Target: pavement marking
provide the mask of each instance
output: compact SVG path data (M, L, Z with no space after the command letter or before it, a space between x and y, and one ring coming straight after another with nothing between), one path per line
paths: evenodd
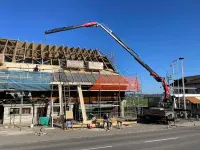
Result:
M179 138L177 137L173 137L171 138L159 139L155 140L145 141L145 143L156 142L170 140L174 140Z
M105 146L103 147L96 147L92 148L82 149L80 150L93 150L100 149L111 148L113 146Z

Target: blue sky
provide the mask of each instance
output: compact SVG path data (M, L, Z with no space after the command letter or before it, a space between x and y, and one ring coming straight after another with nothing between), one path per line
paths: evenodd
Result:
M158 93L162 91L161 84L156 82L143 67L138 64L131 56L100 28L89 28L76 30L54 34L47 36L45 41L44 35L44 31L52 28L84 23L90 21L96 21L105 24L123 40L129 47L133 48L146 63L156 72L161 76L165 76L167 71L170 71L170 63L181 56L185 58L184 63L185 75L193 75L200 74L199 66L200 62L199 56L200 48L200 1L196 0L169 0L165 1L157 0L109 0L105 1L85 0L36 0L32 1L22 0L17 1L13 0L1 1L0 10L0 16L1 20L0 27L0 37L15 39L19 39L22 41L27 41L39 43L44 43L60 45L62 44L70 46L92 48L96 48L109 55L113 52L115 57L116 64L120 72L125 72L125 75L130 76L137 74L142 77L142 87L144 93Z

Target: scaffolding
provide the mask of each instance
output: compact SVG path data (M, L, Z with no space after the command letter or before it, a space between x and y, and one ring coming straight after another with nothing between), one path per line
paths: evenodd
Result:
M37 72L21 70L0 70L0 89L4 89L6 90L10 89L14 89L17 91L46 91L50 90L51 75L50 73L42 72Z
M90 110L93 109L98 106L98 110L97 108L96 111L90 111L90 113L97 114L100 119L104 114L108 113L113 117L124 117L121 112L123 109L122 107L121 109L122 102L125 96L125 93L128 92L138 92L142 89L140 89L140 85L137 77L123 77L119 75L109 75L111 76L103 75L99 75L99 76L95 83L89 89L90 91L94 91L98 92L98 102L95 104L91 104ZM113 92L113 95L111 99L107 98L111 101L109 101L105 99L107 97L102 97L102 93L106 93L107 92Z
M138 92L142 89L140 89L140 85L138 80L137 77L123 77L117 74L103 74L94 72L88 73L79 71L73 72L69 71L65 72L61 71L59 76L59 72L55 72L54 77L55 77L54 82L56 82L66 86L67 84L67 91L69 90L70 92L78 94L77 91L77 86L81 86L81 87L83 94L85 106L87 117L87 119L90 119L91 115L95 115L100 118L106 113L110 113L114 116L120 116L120 104L123 99L122 98L124 97L124 93L129 92ZM74 115L75 119L81 121L83 120L82 115L82 110L80 105L76 105L78 106L74 106L78 111L78 115L76 112ZM70 95L74 98L69 101L74 104L74 103L79 102L80 104L80 97L74 97L76 96L72 94ZM63 96L67 98L69 96L64 96L64 93Z
M0 81L1 89L10 90L12 89L16 91L36 91L43 92L47 91L51 93L48 97L48 101L47 103L51 105L51 109L50 113L51 119L51 124L53 128L54 122L54 103L57 97L54 92L58 93L60 109L60 115L66 116L66 110L68 110L68 104L73 105L77 99L80 104L80 97L75 97L78 93L77 89L76 87L80 86L83 93L84 100L86 113L86 120L90 118L90 114L97 115L100 119L106 113L110 114L114 117L124 117L121 113L122 108L121 107L122 102L127 92L137 92L142 91L137 77L125 77L115 74L105 74L97 73L93 72L89 73L78 71L73 71L55 70L55 72L53 68L51 72L35 72L28 70L0 70ZM82 109L79 104L78 108L78 116L74 115L74 117L79 121L84 121ZM24 101L21 98L20 104L23 106ZM59 94L59 86L62 87ZM11 104L14 109L15 105ZM40 98L34 97L38 100ZM89 93L90 97L87 93Z
M0 70L0 91L5 92L5 96L3 93L1 96L1 106L6 106L10 108L10 110L6 113L9 113L3 117L10 116L10 125L12 124L15 126L21 126L22 122L22 113L31 113L29 109L25 110L22 106L27 106L32 103L32 99L30 97L30 92L33 91L41 91L45 92L50 90L51 77L51 73L41 72L35 72L28 70L30 69L29 67L25 69L27 70L19 69L21 70L12 70L4 69ZM9 93L10 97L6 97ZM34 113L34 109L32 113L33 114ZM15 121L16 122L18 123L16 125Z

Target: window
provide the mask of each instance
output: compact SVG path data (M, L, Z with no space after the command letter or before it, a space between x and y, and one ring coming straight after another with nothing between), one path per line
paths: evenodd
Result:
M19 114L20 110L19 108L10 108L10 115L14 115Z
M31 114L31 108L22 108L22 114Z

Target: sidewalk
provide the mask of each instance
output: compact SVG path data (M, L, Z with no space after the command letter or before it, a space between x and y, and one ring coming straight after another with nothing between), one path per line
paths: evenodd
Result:
M34 134L35 132L39 132L41 128L35 127L34 130L29 128L22 128L22 130L14 128L13 129L1 130L0 137L0 145L20 143L35 142L43 141L68 139L75 138L92 137L99 136L103 136L117 134L123 134L134 133L151 131L162 130L166 129L166 125L150 125L134 124L136 125L129 126L122 129L113 129L109 131L106 131L102 129L86 129L68 130L64 131L60 129L57 128L53 129L49 128L45 128L42 130L48 134L46 135L39 136Z
M200 126L200 121L194 120L188 121L190 120L180 120L178 121L174 124L178 127L189 127L196 126Z
M194 122L177 122L174 127L173 124L170 126L166 125L148 124L137 124L130 126L126 126L122 129L113 129L109 131L106 131L102 129L95 129L97 128L91 129L82 129L68 130L64 131L60 129L56 128L55 129L49 128L43 128L43 132L48 134L44 135L40 135L42 136L35 135L35 132L39 132L41 128L37 127L32 128L34 129L28 128L23 128L22 127L21 132L19 128L6 129L2 129L1 127L0 136L0 146L3 145L20 143L24 143L48 141L61 140L65 139L78 138L90 137L103 136L109 135L126 134L133 133L148 132L153 131L166 130L170 128L183 127L194 127ZM195 126L200 126L200 121L196 121Z

